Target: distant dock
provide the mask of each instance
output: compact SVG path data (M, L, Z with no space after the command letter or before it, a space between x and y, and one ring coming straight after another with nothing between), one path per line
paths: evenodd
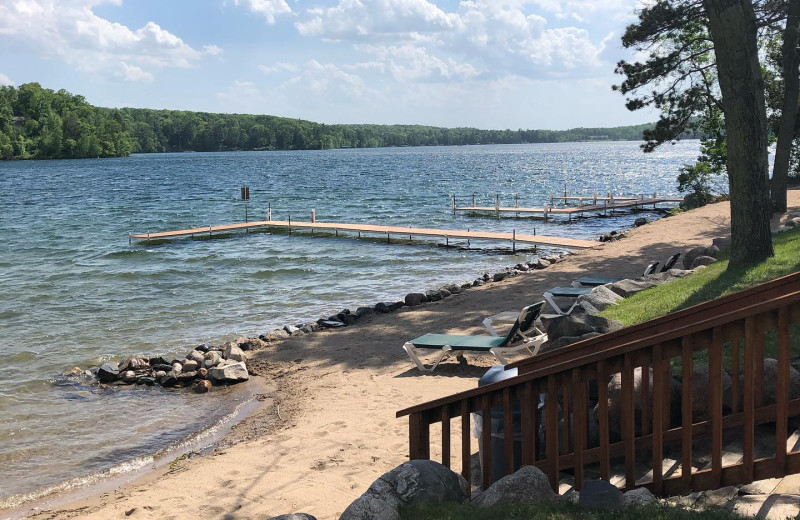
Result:
M288 230L291 235L292 229L312 230L326 230L338 237L339 231L357 233L360 239L362 233L372 235L383 235L391 243L391 236L412 238L413 236L440 237L445 239L448 246L451 239L481 240L511 242L512 251L516 251L517 243L530 244L536 246L553 246L574 249L590 248L600 244L594 241L518 233L515 230L511 232L497 232L441 229L326 222L316 221L312 214L312 221L289 221L270 220L211 226L194 227L180 230L129 234L129 241L135 240L140 241L163 240L206 235L211 236L215 233L254 229L267 229L272 228Z
M564 196L550 195L550 202L540 207L521 206L517 196L514 206L500 206L499 196L496 197L494 206L481 206L476 204L474 195L471 206L458 206L455 193L452 198L452 210L454 215L458 212L481 213L492 213L498 217L502 215L514 214L519 217L521 213L538 215L546 220L555 215L567 215L570 221L573 215L583 216L587 213L592 214L605 214L618 209L641 208L651 205L655 208L657 204L682 202L683 199L660 197L655 193L651 196L629 197L615 197L610 194L606 196L599 196L595 193L589 196L569 196L565 191ZM556 200L566 204L562 206L555 206ZM571 202L577 202L577 205L567 205Z

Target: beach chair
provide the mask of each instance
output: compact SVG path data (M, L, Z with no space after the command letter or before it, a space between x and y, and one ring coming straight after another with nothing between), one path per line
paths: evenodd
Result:
M485 353L491 353L502 364L508 364L507 356L526 350L532 355L536 354L542 345L547 339L547 335L538 330L534 324L540 314L545 302L541 301L522 309L513 325L505 337L469 335L427 334L408 341L404 344L403 348L417 368L424 373L432 373L443 360L462 352ZM423 349L439 351L436 358L428 368L418 356L418 351Z
M577 288L582 287L594 287L620 281L624 279L619 277L582 277L575 280L571 283L572 286ZM657 270L659 263L658 261L647 266L644 271L643 276L654 274ZM669 265L666 269L667 270L673 267L680 253L679 252L668 259L664 266ZM664 272L665 268L661 270Z
M562 315L566 315L570 313L577 303L577 297L591 293L593 287L555 287L543 293L545 299L558 314ZM568 310L564 311L553 299L558 297L559 298L574 298L575 300Z

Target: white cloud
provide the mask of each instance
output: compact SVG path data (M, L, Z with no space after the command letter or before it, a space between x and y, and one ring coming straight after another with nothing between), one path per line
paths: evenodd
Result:
M221 48L209 44L201 50L194 49L179 37L151 21L136 30L98 16L92 11L96 6L108 3L119 5L121 0L17 0L0 6L0 36L15 38L34 49L45 57L57 57L81 70L92 71L106 70L118 73L122 78L137 77L139 81L153 75L142 67L159 68L173 67L190 68L205 56L220 54Z
M263 65L259 65L259 70L266 74L270 74L280 72L290 72L292 73L297 72L298 68L297 66L289 63L282 62L278 62L271 66Z
M375 55L380 61L360 64L360 68L372 68L378 70L389 70L395 79L402 81L422 79L461 79L470 78L478 75L478 71L470 63L459 63L451 58L443 59L433 55L425 48L411 44L407 44L399 46L386 46L362 45L355 47L359 50ZM355 67L359 67L358 63Z
M291 14L292 10L285 0L234 0L234 4L238 6L243 6L247 8L251 11L265 17L268 24L274 24L277 16Z
M116 75L129 82L150 82L154 79L152 74L143 70L139 67L134 65L130 65L124 62L121 62L121 70Z
M14 86L14 82L6 75L2 73L0 73L0 85L5 85Z

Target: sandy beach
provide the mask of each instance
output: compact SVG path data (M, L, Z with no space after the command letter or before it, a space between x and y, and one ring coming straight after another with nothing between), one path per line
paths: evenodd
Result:
M481 324L483 317L538 301L545 290L556 285L568 285L574 278L587 273L601 273L606 276L638 277L647 263L664 260L673 253L711 244L711 239L729 235L729 204L720 203L666 218L630 231L623 240L599 245L563 259L549 268L472 289L439 302L363 318L356 326L294 337L249 354L251 366L271 389L260 411L239 423L222 446L211 454L179 461L114 491L84 499L57 510L32 512L32 518L140 519L261 518L292 512L306 512L322 520L334 519L379 476L407 459L408 418L395 419L396 410L476 386L477 379L494 360L489 356L467 357L468 365L459 364L455 359L444 362L433 375L423 375L413 366L401 347L406 340L426 332L486 333ZM789 191L790 211L800 211L800 190Z

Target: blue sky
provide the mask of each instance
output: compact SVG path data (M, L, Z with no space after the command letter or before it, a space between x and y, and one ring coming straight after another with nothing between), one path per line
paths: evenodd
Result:
M128 0L0 0L0 83L18 85L36 80L46 87L84 95L92 104L115 107L125 106L277 115L330 123L420 124L488 128L569 128L579 126L613 126L653 121L657 116L651 112L630 113L625 109L623 97L609 88L620 79L613 74L614 63L630 54L620 47L620 34L634 19L635 0Z

